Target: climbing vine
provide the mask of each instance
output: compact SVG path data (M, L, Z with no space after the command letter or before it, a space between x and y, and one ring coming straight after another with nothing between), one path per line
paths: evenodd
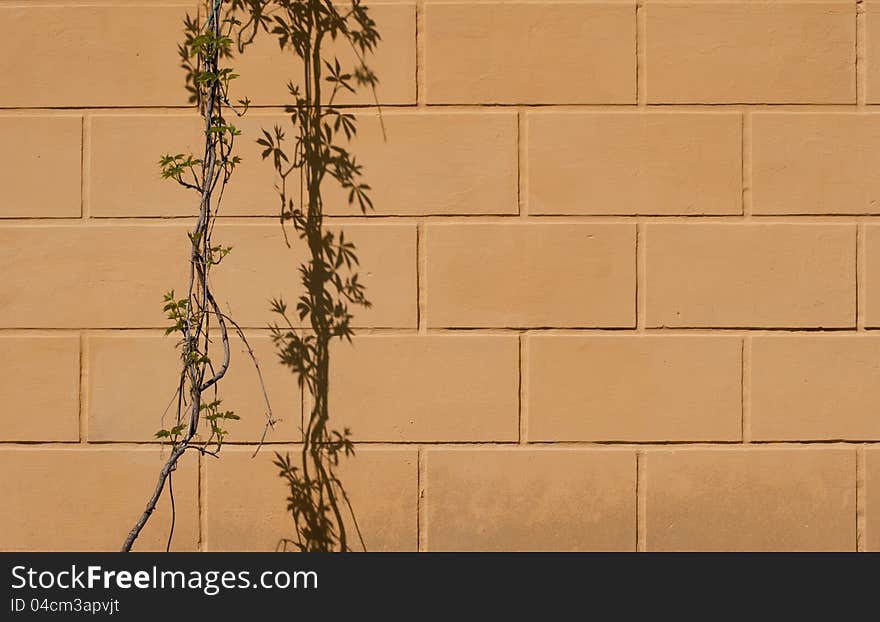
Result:
M210 274L232 251L232 247L214 241L214 227L226 185L241 159L234 152L234 143L240 132L227 117L244 115L250 103L245 99L234 104L229 100L230 85L237 76L231 68L222 64L232 56L234 47L233 30L240 25L233 17L223 17L223 0L209 0L204 23L198 15L184 19L185 40L179 48L191 102L197 106L203 123L203 152L199 155L182 153L163 155L159 162L162 177L174 181L198 196L198 215L194 228L188 232L189 275L186 293L179 298L173 290L164 295L163 309L170 324L164 332L177 335L181 363L178 386L175 395L176 410L173 424L156 432L155 437L170 443L170 453L160 471L157 483L143 510L123 543L122 551L129 551L149 519L167 485L172 508L172 524L166 549L170 547L174 524L172 475L185 451L195 450L206 456L217 456L227 435L227 423L240 417L223 407L218 388L230 365L229 331L235 332L244 344L256 369L265 396L260 368L243 332L236 322L221 310L211 285ZM271 409L266 398L267 426L273 425ZM198 437L201 428L207 428L207 437ZM222 351L218 357L213 351L218 347Z

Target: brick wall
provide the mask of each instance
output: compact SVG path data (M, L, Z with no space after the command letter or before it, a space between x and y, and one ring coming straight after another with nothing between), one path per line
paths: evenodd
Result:
M442 2L419 0L372 5L383 40L376 62L388 142L383 142L375 112L360 107L361 135L354 147L374 188L375 215L360 218L335 205L330 219L357 243L373 309L358 314L355 345L335 347L331 391L333 414L361 444L343 473L370 550L525 549L581 550L880 549L880 336L880 185L880 16L876 1L794 2ZM187 105L175 51L186 3L115 0L0 2L0 361L1 549L112 549L118 547L154 483L164 453L151 439L173 391L176 357L172 338L162 338L161 294L182 283L194 204L171 183L159 180L156 159L198 143L198 123ZM269 297L295 297L300 249L286 250L277 223L271 173L251 140L242 141L243 167L229 188L217 237L236 248L216 273L215 288L252 335L281 424L257 459L250 458L263 418L256 376L237 348L224 400L242 416L220 461L189 455L175 476L176 549L272 549L290 528L271 450L296 449L304 401L288 371L276 364L267 332ZM258 105L242 124L246 139L282 117L286 83L296 68L267 40L238 62L241 92ZM170 514L165 500L141 539L140 548L162 547Z

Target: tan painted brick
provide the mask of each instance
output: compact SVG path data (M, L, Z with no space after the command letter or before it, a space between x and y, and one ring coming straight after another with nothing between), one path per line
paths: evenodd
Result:
M865 272L864 276L865 286L864 312L866 325L870 327L880 327L880 227L873 225L866 225L864 231Z
M0 203L0 218L13 217L77 217L81 214L80 197L81 179L82 119L78 116L0 116L0 188L4 189Z
M330 386L340 388L331 394L333 417L343 425L351 428L355 441L516 441L518 436L519 382L519 346L517 336L455 335L415 336L377 336L355 337L353 345L337 342L332 353Z
M375 95L383 105L416 103L416 28L415 3L372 3L368 5L370 17L375 20L381 39L374 54L367 56L367 63L380 79ZM280 51L276 38L272 34L261 33L254 42L245 49L244 55L234 58L232 65L240 76L233 84L232 94L236 100L247 96L254 105L278 105L290 103L292 99L287 87L288 82L301 83L302 68L290 50ZM327 55L337 55L344 70L354 70L355 62L351 47L340 38L337 43L326 51ZM370 90L362 88L355 94L344 92L337 95L335 104L374 104L374 95ZM322 90L329 97L329 83L323 83Z
M649 3L646 7L647 33L647 97L649 103L855 103L855 6L851 3Z
M647 226L645 238L647 261L647 322L649 326L720 327L852 327L855 323L855 228L847 225L806 225L784 224L754 225L724 224L658 224Z
M867 2L863 4L866 39L865 45L866 53L865 61L866 89L866 102L871 103L880 103L880 8L874 2Z
M376 115L358 114L358 136L350 148L364 167L365 179L372 189L370 195L374 203L374 213L382 215L461 214L516 214L518 210L517 118L514 112L397 113L382 111L386 137L382 136L381 126ZM358 210L347 205L346 192L336 190L337 185L329 184L327 196L328 214L356 214Z
M167 456L155 448L125 448L115 449L34 447L30 448L0 448L0 469L16 476L0 478L0 493L4 501L3 528L0 532L0 551L115 551L119 549L154 488L161 468ZM195 550L198 542L197 465L195 454L183 457L173 476L176 514L172 550ZM171 518L169 497L165 495L160 500L153 514L132 550L164 551Z
M165 154L187 153L201 155L198 147L203 130L199 117L193 114L151 115L110 114L92 116L88 121L90 140L88 175L88 205L90 215L95 217L118 216L169 216L198 215L200 197L194 191L181 188L175 181L161 178L159 160ZM236 202L224 197L221 213L238 214L248 213ZM230 190L235 187L238 177L237 172L228 185ZM273 202L273 212L277 213L279 207ZM264 213L271 213L268 205Z
M880 338L863 336L781 337L755 337L752 342L751 375L751 429L754 440L880 440L880 423L875 414L878 395L873 391L880 380Z
M174 180L162 179L158 162L160 156L169 153L185 153L201 157L203 129L201 118L191 113L157 114L126 114L114 113L93 115L89 121L90 134L89 197L90 214L97 217L193 216L198 213L200 197L197 193L180 187ZM228 119L242 134L235 139L234 152L243 160L235 170L224 191L219 211L220 216L277 216L280 208L274 168L270 161L264 161L261 156L263 148L256 144L263 128L272 129L274 125L289 126L289 119L275 114L262 114L252 110L242 118Z
M429 2L425 6L426 33L426 90L429 103L636 103L635 6L630 3L506 3L482 2L473 4Z
M880 115L843 113L756 113L752 120L752 146L753 212L760 214L863 214L880 213L880 182L875 181L873 173L880 164Z
M636 542L635 474L636 460L633 452L609 450L551 449L428 449L425 456L427 475L425 502L427 506L427 544L430 551L524 551L634 550Z
M712 551L854 551L856 546L855 449L815 449L648 450L645 463L647 483L646 526L647 548L651 551L707 550Z
M274 551L282 538L294 538L293 521L286 509L289 491L272 462L275 448L263 448L255 458L251 458L252 448L227 447L223 449L222 459L208 462L206 496L207 520L206 543L209 551ZM337 473L349 497L368 551L415 551L417 547L417 451L405 449L358 448L355 457L343 460ZM350 520L346 525L352 550L362 550ZM295 462L298 458L300 447L277 448L282 454L289 451Z
M88 343L89 363L89 411L88 436L90 441L150 441L159 428L171 428L175 423L176 402L174 398L179 380L180 350L175 348L178 337L125 333L124 334L91 336ZM234 411L242 419L226 423L227 442L259 441L266 424L266 407L255 368L241 341L234 334L230 336L231 360L229 370L220 383L217 397L222 399L222 408ZM281 420L265 437L270 442L299 440L301 423L301 393L292 372L278 363L275 349L268 336L251 335L248 339L258 360L274 417ZM211 356L216 363L223 359L222 348L218 342ZM213 391L205 396L214 399ZM203 431L208 429L203 421Z
M0 228L0 264L8 268L8 276L0 286L0 327L83 327L102 328L125 327L164 327L167 323L162 311L162 295L169 290L184 291L188 247L187 228L182 225L9 226ZM269 299L282 295L292 304L300 286L296 269L305 251L295 238L293 250L286 247L278 224L218 225L214 240L235 249L213 273L214 287L219 303L244 327L264 327L275 318L269 309ZM355 325L404 327L416 325L415 263L415 230L409 225L346 225L347 236L358 245L362 280L374 305L373 310L356 310Z
M865 450L864 492L865 496L865 531L862 535L866 550L873 552L880 551L880 448L873 447Z
M3 400L3 409L0 415L0 441L77 441L79 437L79 392L80 384L79 337L75 335L58 336L0 336L0 351L4 355L0 364L0 394Z
M440 327L568 327L591 326L632 327L635 321L635 228L631 225L537 224L491 224L453 225L440 224L426 226L427 288L427 320L429 326Z
M741 342L739 338L711 336L661 337L604 336L594 337L544 335L528 337L528 433L530 441L731 441L741 439Z
M351 148L363 167L375 209L367 214L387 215L452 214L515 214L518 210L517 118L515 113L475 113L467 112L414 114L383 111L384 139L377 114L358 114L358 136ZM162 114L146 115L116 114L91 117L90 212L92 216L171 216L194 215L198 209L198 196L161 177L157 158L164 153L198 153L201 130L199 117L191 114ZM236 140L235 151L243 160L225 188L220 215L277 215L279 208L274 167L261 158L262 147L256 144L262 128L289 127L289 119L275 115L252 113L233 122L242 133ZM328 213L338 215L360 215L358 208L349 206L345 192L331 179L325 185L325 207Z
M180 68L177 47L183 35L183 19L190 5L179 4L175 6L0 6L0 23L4 23L5 35L0 43L0 107L114 106L177 106L186 104L185 76Z
M5 269L5 277L0 285L0 327L58 327L63 328L104 327L164 326L166 322L162 312L162 294L173 288L179 291L185 286L188 241L184 227L134 226L27 225L0 227L0 263Z
M737 113L593 113L540 112L528 114L528 209L531 214L737 214L742 213L741 116Z
M269 311L269 300L282 295L291 309L295 309L295 303L301 291L298 268L308 252L289 225L288 231L293 249L286 248L279 224L256 224L252 225L218 225L214 238L235 247L216 273L214 285L221 298L230 301L232 315L248 326L263 327L280 319ZM371 309L351 308L354 315L353 326L404 328L417 326L416 262L416 234L414 225L347 224L343 227L328 222L327 229L336 232L345 231L347 241L355 243L360 264L360 280L366 287L366 295L373 305Z

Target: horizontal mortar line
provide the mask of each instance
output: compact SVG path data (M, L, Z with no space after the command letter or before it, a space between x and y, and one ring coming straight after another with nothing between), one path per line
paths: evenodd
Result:
M433 448L459 448L478 447L522 450L535 449L566 449L605 448L638 450L663 449L697 450L714 448L726 450L754 451L758 449L815 448L856 448L863 446L870 449L880 447L880 441L866 440L816 440L784 441L754 441L750 443L739 441L533 441L524 444L517 441L358 441L355 434L352 439L355 445L373 449L394 449L422 447ZM0 448L67 448L83 450L91 448L100 450L134 448L168 450L168 445L152 441L103 441L88 440L85 444L74 441L0 441ZM256 441L226 441L222 446L240 449L300 447L302 442L294 440L278 440L260 444ZM217 459L222 459L222 448Z
M715 112L723 111L738 112L767 110L776 112L788 110L800 112L811 109L824 112L831 112L837 110L844 112L858 112L880 107L878 104L859 106L854 103L833 104L815 103L782 103L778 104L766 103L650 103L644 105L632 104L613 104L591 103L569 104L506 104L502 105L472 104L431 104L426 110L478 109L482 108L497 109L507 109L515 106L525 108L530 112L544 110L562 112L570 111L589 112L628 112L636 115L648 112L671 111L696 112L701 110Z
M526 334L573 335L594 334L619 335L629 333L636 335L658 334L669 335L679 334L684 335L715 334L729 336L738 335L759 335L763 333L776 335L788 333L807 333L811 334L822 333L861 335L855 326L847 328L783 327L756 327L752 328L734 327L646 327L641 331L634 327L622 328L596 327L546 327L428 327L427 334L461 333L476 334L493 332L507 334Z
M144 328L138 327L125 329L103 328L65 329L55 329L59 331L66 331L75 333L80 331L84 332L86 337L95 337L124 334L132 336L145 336L166 338L171 343L179 340L179 335L175 334L166 335L163 328ZM401 336L410 336L418 334L418 329L414 327L410 328L376 327L363 327L356 329L356 336L372 336L376 335ZM270 337L273 329L267 325L260 327L242 327L246 336L265 337ZM49 332L54 329L6 329L0 328L0 333L21 330L26 334L38 330ZM234 336L230 336L231 345L238 340ZM303 326L296 326L297 330L302 330ZM281 328L282 332L289 329Z
M542 109L604 108L611 109L630 109L641 112L648 110L672 108L693 109L701 108L715 110L721 109L738 110L750 110L761 109L776 110L789 108L795 110L810 108L821 110L839 109L844 110L864 109L855 102L749 102L741 101L719 102L694 102L649 102L643 105L633 102L535 102L529 103L473 102L428 102L424 110L466 107L492 109L503 109L524 108L529 110Z
M653 447L666 447L670 446L683 447L714 447L733 448L737 447L745 449L758 445L764 447L819 446L858 446L864 444L880 444L880 438L875 440L819 439L797 440L771 440L763 441L753 440L746 444L743 440L652 440L638 441L630 440L586 441L566 440L554 441L550 440L540 441L529 441L528 445L551 446L549 447L575 446L579 447L586 446L630 446L642 449Z
M489 335L493 334L516 335L522 334L567 335L621 335L630 334L634 336L655 335L716 335L728 337L747 334L757 336L765 333L769 335L798 334L848 336L856 337L865 333L854 328L818 328L806 327L784 328L762 327L753 328L717 327L646 327L643 333L635 328L575 327L428 327L427 335L459 334L466 335ZM0 334L13 334L20 333L26 335L45 333L57 334L62 333L75 334L84 330L94 337L104 334L162 335L166 326L112 327L83 326L79 327L0 327ZM355 336L384 335L420 335L417 327L355 327ZM269 335L271 329L268 319L266 324L260 326L242 325L246 334ZM879 327L865 327L867 332L874 332ZM167 336L171 341L174 336ZM297 329L305 328L297 325Z
M28 8L33 6L46 7L60 7L73 6L77 7L108 6L140 8L153 8L157 7L180 8L194 7L194 2L190 2L182 0L161 0L154 5L148 5L144 0L140 3L130 4L120 3L120 0L65 0L62 2L58 0L27 0L26 2L22 0L0 0L0 6L20 8Z
M530 112L534 111L629 112L639 115L646 112L669 111L696 112L701 110L738 112L767 110L777 112L788 110L795 112L804 112L814 109L818 112L834 112L871 113L880 111L880 103L859 104L791 103L772 104L768 103L652 103L642 106L635 103L617 104L586 103L494 104L476 103L430 104L421 107L414 103L381 103L378 110L390 112L400 111L416 114L435 112L474 111L508 111L513 113L519 108L525 108ZM188 112L198 118L198 110L191 105L115 106L87 105L60 105L56 106L0 106L0 114L9 112L62 114L67 111L82 114L96 114L117 112L134 113L141 111L152 114L166 112L173 114ZM290 115L284 110L286 103L276 104L251 104L249 109L264 114ZM336 109L343 111L355 111L368 110L377 113L375 103L337 105Z
M520 226L531 224L616 224L633 226L642 220L649 226L655 224L713 224L720 225L733 224L753 226L762 225L832 224L837 225L880 224L880 214L852 214L754 215L750 222L742 214L726 215L674 215L612 214L578 215L571 214L543 215L530 214L524 218L516 214L457 214L447 215L437 214L415 215L333 215L327 214L324 221L337 225L398 224L402 225L433 224L512 224ZM107 216L84 218L77 216L0 217L0 227L50 227L67 226L90 227L120 225L159 226L182 226L195 224L196 216L189 214L162 216ZM221 225L279 225L277 215L228 215L219 214L217 223Z
M378 221L409 222L413 219L420 219L427 222L446 222L457 220L464 222L497 220L515 222L555 222L561 220L576 222L596 222L616 220L627 221L647 219L659 222L684 222L702 221L721 223L745 223L744 214L668 214L646 213L610 213L580 214L553 213L520 215L515 213L471 213L381 214L325 214L324 219L329 222L345 222L366 223ZM790 223L793 219L810 222L838 222L843 219L867 219L880 217L880 212L866 213L846 212L821 214L798 213L786 214L781 213L751 214L755 220L769 224L778 223ZM191 214L160 215L92 216L86 219L97 223L122 220L143 221L151 220L176 221L195 219ZM232 222L236 220L271 220L277 223L279 215L270 213L225 215L217 214L219 222ZM71 216L51 217L0 217L0 222L7 220L24 221L43 220L55 222L64 219L77 220Z
M758 332L779 333L793 332L814 333L832 333L836 334L849 332L856 333L858 328L854 325L842 327L827 327L769 326L754 327L742 326L646 326L645 331L656 331L660 332L668 330L700 330L724 332L736 331L750 334L754 334Z
M25 112L40 111L55 112L62 111L95 112L95 113L121 111L125 112L132 111L167 111L171 112L190 111L194 116L198 116L198 110L191 105L172 105L174 104L149 106L133 105L76 105L65 104L54 106L0 106L0 114L6 111L15 112ZM254 110L271 112L276 110L280 114L288 114L283 110L288 104L283 103L273 104L255 104L251 103L248 110ZM366 102L364 103L350 103L332 106L338 110L376 110L376 104ZM417 105L413 103L399 102L398 103L380 104L380 109L406 109L415 110ZM246 112L243 117L247 118Z
M378 215L328 215L324 218L331 222L370 222L376 220L407 220L417 218L426 223L470 223L474 222L499 223L533 222L538 223L572 223L599 224L605 222L612 224L634 224L644 219L648 224L655 223L705 222L711 224L747 224L743 214L616 214L538 214L530 213L525 218L517 214L472 214ZM804 214L800 215L778 214L752 214L754 218L762 224L856 224L860 222L870 222L876 219L880 222L880 211L876 214Z
M511 447L520 446L517 440L508 441L492 440L441 440L437 441L427 440L358 440L352 436L352 441L359 446L366 446L372 448L387 446L403 447L435 445L468 446L476 445L485 446L498 446ZM259 446L276 448L288 445L302 445L300 440L267 440L260 446L256 440L239 441L225 440L223 446L230 446L252 449ZM88 440L88 444L98 446L126 444L135 444L141 446L163 447L163 444L156 441L138 441Z
M46 327L42 326L24 327L0 327L0 333L19 331L23 332L52 331L64 331L68 332L83 331L134 332L163 331L168 327L157 325L153 326L123 327L119 326L115 327L99 327L89 326L67 327ZM402 327L380 327L357 326L356 324L351 327L357 332L372 331L386 331L416 334L416 326ZM239 324L246 334L252 331L269 331L274 318L269 315L269 307L267 303L267 321L261 325ZM308 327L293 325L297 329L302 329ZM230 342L234 341L234 337L230 335ZM219 303L222 296L217 296ZM220 304L226 304L224 299ZM280 327L283 332L285 327Z
M848 109L855 109L859 107L856 101L816 102L797 102L793 101L767 102L732 101L720 102L695 101L690 102L659 101L646 103L647 109L658 107L681 106L694 107L698 106L713 109L725 108L752 109L764 108L769 109L790 108L795 109L806 108L831 109L835 108Z
M866 444L870 445L880 443L880 434L876 437L868 439L840 438L785 440L779 439L771 440L773 439L762 440L753 438L750 442L753 445L760 445L764 446L797 444L802 445L837 445L858 446Z
M865 334L855 328L828 330L805 328L754 328L750 329L704 328L699 327L695 328L678 327L674 328L656 328L646 327L643 332L632 328L625 331L596 328L579 329L561 328L533 329L515 329L527 336L531 334L567 336L598 335L619 336L627 331L632 333L634 337L639 336L661 335L666 336L717 336L727 338L749 335L753 336L770 335L774 336L807 334L813 336L818 334L827 333L831 336L848 336L856 337ZM443 332L456 332L458 329L429 329L429 335L432 331ZM485 329L500 332L500 329ZM505 335L514 329L504 331Z

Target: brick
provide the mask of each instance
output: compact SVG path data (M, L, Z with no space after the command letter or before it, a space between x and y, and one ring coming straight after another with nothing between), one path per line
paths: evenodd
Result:
M880 450L876 448L866 448L865 453L864 493L865 497L865 532L863 536L866 550L873 552L880 551Z
M646 456L646 534L648 551L854 551L856 546L855 450L845 449L822 449L649 450Z
M79 337L75 335L58 336L0 336L0 352L4 353L0 366L0 393L3 397L4 409L0 421L0 441L79 441L79 388L80 382Z
M100 217L196 216L199 208L199 194L181 187L172 180L162 179L158 162L160 156L169 153L192 154L199 158L203 149L203 128L201 118L191 113L134 115L114 113L94 115L90 119L89 205L91 216ZM218 214L222 216L277 216L279 212L279 198L275 186L277 182L274 167L261 157L262 147L256 144L263 128L271 130L274 125L289 126L289 119L275 114L269 115L251 111L244 118L229 119L242 134L235 139L234 152L243 160L235 170L224 191Z
M873 173L880 164L880 158L876 154L880 145L880 115L841 113L758 113L753 116L752 124L753 214L870 214L880 212L880 182L875 181Z
M332 418L341 426L350 427L355 441L515 441L518 437L519 400L519 346L517 336L457 335L394 336L377 335L355 337L353 345L337 342L332 353L330 387L345 387L332 393Z
M289 491L273 463L274 453L265 449L252 459L253 448L226 447L221 460L211 460L207 466L205 506L207 510L206 541L207 549L213 551L275 551L281 538L294 538L293 520L286 508ZM368 551L415 551L417 547L417 451L405 449L358 448L354 458L343 459L337 472L351 503ZM352 550L363 550L346 512L346 527ZM278 448L281 453L289 452L295 463L299 458L300 447Z
M741 116L737 113L652 113L538 112L528 114L528 208L530 214L738 214L742 212L741 167Z
M3 189L3 198L0 202L0 218L23 217L80 217L82 127L80 116L0 116L0 136L4 137L0 149L0 185Z
M652 3L646 6L647 34L647 100L653 103L855 103L855 6L851 3Z
M162 311L162 294L173 288L180 292L185 285L189 242L183 227L136 226L25 225L0 228L0 264L6 267L5 277L0 287L0 327L54 327L63 328L161 326L166 324Z
M495 103L518 104L556 103L636 103L635 5L630 3L507 3L485 2L470 4L428 2L425 7L426 31L426 90L428 103Z
M135 448L113 449L40 447L36 448L0 448L0 469L16 476L0 478L0 492L6 508L0 539L0 551L117 551L142 511L156 484L159 472L168 456L157 448ZM196 551L198 540L198 477L196 456L192 454L183 457L173 477L176 514L172 550ZM171 506L166 490L150 519L136 542L133 550L165 551L171 517Z
M873 414L877 400L873 390L880 378L877 362L880 358L880 338L843 336L755 337L752 342L751 385L751 426L753 440L880 440L880 423Z
M629 451L564 449L428 449L425 456L426 470L427 544L430 551L565 551L600 550L633 551L636 543L635 454Z
M161 178L159 160L165 154L190 153L202 158L200 146L203 129L199 117L193 114L161 114L149 115L108 114L91 116L87 123L90 141L88 173L88 203L90 215L96 217L182 216L198 214L200 197L195 191L183 189L174 181ZM242 214L247 212L239 208L239 204L224 197L222 213ZM230 190L237 184L237 171L229 183ZM278 211L277 205L273 204L274 212Z
M374 213L381 215L426 215L517 214L518 204L517 118L515 113L503 112L401 113L382 111L385 138L376 114L358 114L358 135L351 148L359 163L363 164L365 179L372 189L370 195L374 203ZM358 213L346 202L347 192L340 191L335 183L326 184L328 213L338 214Z
M602 326L633 327L635 320L635 228L630 225L540 224L491 224L453 225L439 224L426 226L427 290L427 322L431 327L561 327Z
M177 51L183 32L183 17L195 6L178 4L173 6L0 6L0 20L7 31L0 44L0 107L178 106L188 104L184 77ZM27 50L27 62L22 62L22 53ZM35 38L41 41L40 45L34 45Z
M741 439L741 342L739 338L710 336L662 337L601 336L597 337L542 335L528 337L528 432L530 441L732 441Z
M819 225L659 224L648 225L645 237L647 261L647 322L648 326L711 327L853 327L855 322L855 228L847 225Z
M0 326L81 328L164 327L167 323L162 311L162 295L169 290L185 291L189 241L185 225L8 226L0 229L0 265L8 266L8 276L0 287ZM296 269L306 249L294 237L292 250L286 247L278 224L218 225L213 239L235 249L212 274L218 301L244 327L264 327L274 319L268 300L280 295L293 304L299 293L299 277ZM415 260L415 229L405 225L345 226L349 238L358 245L362 279L375 308L355 311L355 325L404 327L416 325ZM278 273L278 280L266 276Z
M174 180L162 179L158 162L160 156L169 153L192 154L200 158L203 148L203 125L200 117L190 113L137 115L115 113L94 115L90 119L89 205L91 216L99 217L194 216L198 214L200 197L197 193L180 187ZM242 134L235 139L234 152L243 160L235 169L224 191L218 214L222 216L277 216L280 208L274 166L261 158L262 147L256 144L263 128L271 130L274 125L289 127L289 119L282 116L251 111L243 118L228 119Z
M864 311L866 325L870 327L880 327L880 226L866 225L864 229L865 281Z
M366 57L367 64L379 78L375 96L382 105L416 103L416 29L415 2L407 3L371 3L368 7L370 17L375 20L381 39L374 53ZM289 49L281 51L276 38L272 34L260 33L252 44L248 46L242 56L234 58L231 64L240 76L233 84L232 94L236 100L247 96L254 105L279 105L293 103L287 87L287 82L302 83L302 66ZM351 46L340 37L335 45L329 43L325 50L325 58L337 56L344 70L353 71L356 65ZM334 101L338 104L374 104L374 96L370 89L359 88L357 94L339 93ZM323 83L323 92L330 98L329 83Z
M128 333L90 336L88 343L89 363L89 411L88 436L90 441L154 441L157 430L175 425L176 402L175 398L180 372L180 350L174 347L179 337ZM229 422L223 427L228 431L227 442L260 441L266 422L266 407L255 368L241 341L234 333L230 335L231 362L227 373L220 382L217 397L222 399L222 408L234 411L242 419ZM301 394L293 373L278 363L274 347L268 336L251 335L248 339L259 362L274 418L281 420L265 437L268 442L300 440L301 412ZM222 358L222 347L217 340L211 356L217 366ZM201 438L207 438L207 425L203 420ZM215 399L213 391L205 396Z
M234 249L215 274L214 284L221 297L230 301L232 315L248 326L261 327L280 319L269 311L269 301L281 295L293 311L301 289L298 267L308 254L304 243L296 237L292 227L288 226L288 235L291 239L292 249L287 248L279 225L217 225L215 239L234 245ZM415 227L410 225L358 224L335 225L327 223L327 230L345 231L346 240L355 243L360 265L359 276L373 305L372 309L352 308L354 327L408 328L417 326L416 259ZM266 275L279 275L273 279Z

